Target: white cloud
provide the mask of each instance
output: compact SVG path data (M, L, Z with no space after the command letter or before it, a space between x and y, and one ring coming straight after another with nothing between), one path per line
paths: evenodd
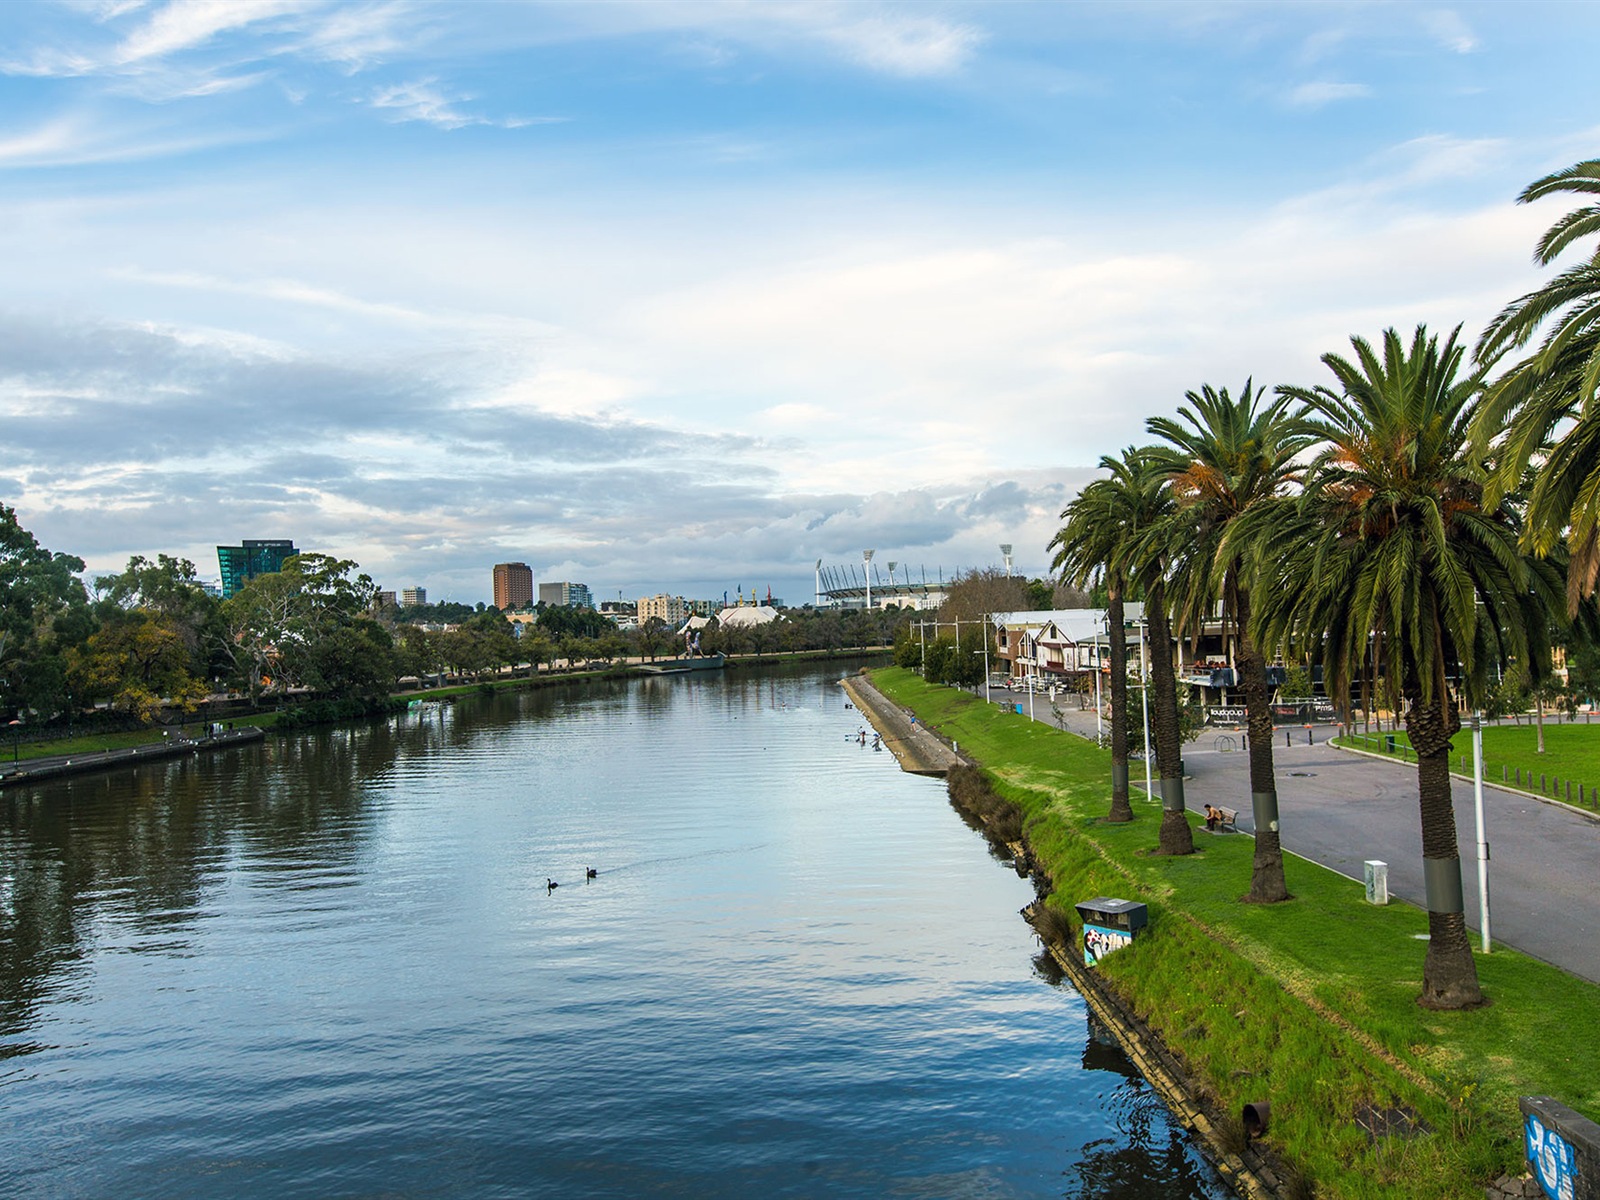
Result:
M1319 108L1338 101L1363 98L1372 95L1371 88L1364 84L1322 80L1303 83L1292 90L1285 99L1291 106L1301 108Z
M289 13L302 11L309 6L303 0L173 0L154 13L146 24L125 38L113 55L113 62L124 65L166 56L202 45L221 33Z
M984 33L972 25L952 23L933 16L885 14L820 23L813 31L818 38L838 48L847 58L874 69L907 76L938 75L960 69L984 40Z
M456 105L474 98L469 95L449 95L442 89L437 79L429 78L377 89L370 96L370 102L374 108L392 111L398 121L420 121L442 129L453 130L469 126L490 126L512 129L537 124L557 123L565 119L552 117L524 118L520 117L490 118L464 112Z
M1423 12L1421 18L1424 27L1442 47L1459 54L1470 54L1479 48L1479 40L1460 15L1452 9L1439 9Z

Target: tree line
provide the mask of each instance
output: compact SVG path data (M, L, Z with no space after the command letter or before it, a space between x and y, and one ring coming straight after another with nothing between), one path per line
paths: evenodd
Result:
M1465 710L1506 704L1509 691L1551 696L1553 648L1569 643L1573 660L1592 666L1600 559L1600 250L1590 248L1576 264L1505 307L1470 346L1458 327L1444 338L1419 325L1408 338L1393 328L1320 358L1328 374L1312 386L1198 388L1175 411L1146 422L1153 441L1101 459L1103 474L1069 503L1051 547L1064 581L1103 588L1110 613L1112 794L1108 821L1133 820L1129 799L1124 604L1141 595L1150 637L1152 719L1162 807L1157 853L1190 854L1175 710L1174 641L1194 634L1219 611L1234 644L1249 721L1250 789L1257 842L1248 901L1287 900L1272 752L1267 660L1321 668L1328 693L1343 710L1385 708L1401 714L1418 760L1418 791L1430 932L1420 1000L1431 1008L1464 1008L1483 1002L1467 932L1447 755ZM1545 176L1523 191L1521 203L1564 194L1587 202L1556 220L1537 244L1535 260L1544 266L1600 231L1600 159Z
M634 658L652 659L682 652L683 639L657 618L626 632L593 610L542 605L519 638L511 622L494 607L454 605L459 624L441 632L404 619L420 614L379 604L376 585L354 562L312 552L289 559L279 572L253 577L231 598L220 600L203 589L191 561L165 555L132 557L123 572L83 581L83 559L42 548L9 506L0 504L0 717L35 728L67 724L95 711L129 724L149 723L170 710L193 712L208 695L231 690L259 702L309 694L337 702L376 702L392 694L403 682L433 682L446 677L483 679L511 668L535 671L554 664L579 667ZM711 626L701 634L701 652L744 655L887 645L906 617L894 612L785 610L782 620L761 626Z

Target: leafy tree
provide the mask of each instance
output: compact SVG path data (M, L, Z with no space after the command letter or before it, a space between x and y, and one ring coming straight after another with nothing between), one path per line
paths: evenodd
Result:
M1556 563L1520 553L1517 514L1485 496L1485 471L1469 438L1482 372L1464 372L1455 332L1442 344L1419 325L1408 348L1394 329L1384 332L1381 353L1362 338L1353 338L1354 361L1332 353L1323 356L1337 387L1279 389L1313 409L1325 444L1310 466L1302 502L1306 521L1285 578L1261 615L1267 640L1286 641L1293 631L1320 655L1331 695L1346 696L1371 659L1383 699L1405 706L1405 725L1418 758L1418 792L1430 933L1420 1003L1431 1008L1462 1008L1483 999L1466 929L1449 767L1452 736L1460 729L1457 697L1476 704L1488 693L1487 666L1495 661L1525 663L1535 684L1549 672L1551 619L1562 607L1562 580Z
M157 616L179 635L190 658L190 670L201 681L212 676L214 641L219 635L214 623L221 603L201 586L193 562L159 553L155 563L140 555L132 556L122 573L97 577L94 582L97 614L102 621L114 620L119 614L137 611Z
M400 664L387 631L367 615L377 588L365 573L351 577L358 564L319 554L303 554L287 559L281 571L255 577L223 604L219 614L225 646L236 674L255 697L264 687L279 693L298 686L326 692L334 698L371 698L387 688L398 674Z
M1288 491L1301 478L1296 459L1312 440L1310 428L1299 412L1291 412L1287 396L1272 400L1247 380L1237 399L1208 385L1187 394L1175 417L1151 418L1147 428L1165 441L1151 450L1152 469L1165 472L1178 510L1186 515L1185 530L1193 532L1174 553L1171 585L1178 614L1177 635L1200 631L1220 600L1225 632L1232 630L1248 716L1251 801L1255 819L1255 851L1249 899L1258 903L1288 900L1280 838L1272 743L1273 728L1265 661L1250 627L1251 586L1257 547L1271 544L1282 525Z
M155 719L168 702L192 713L205 698L210 689L192 671L193 656L186 642L184 629L177 618L143 609L111 616L89 639L84 648L67 651L67 679L76 696L85 702L107 700L112 708L147 723Z
M85 565L78 557L47 551L17 520L14 509L0 503L0 710L11 715L27 710L48 715L59 711L66 699L63 654L67 648L82 643L93 630L85 590L79 576Z
M397 627L398 639L398 673L403 676L407 675L416 676L419 680L438 671L442 662L437 636L424 629L420 625L402 624Z
M593 639L599 638L615 627L605 616L591 609L568 606L548 606L540 612L538 625L551 638L557 640L568 636Z
M1027 580L1017 576L1008 576L1002 569L990 567L963 572L946 588L945 598L938 611L938 620L946 623L956 620L978 622L981 618L1000 612L1033 611L1036 606Z

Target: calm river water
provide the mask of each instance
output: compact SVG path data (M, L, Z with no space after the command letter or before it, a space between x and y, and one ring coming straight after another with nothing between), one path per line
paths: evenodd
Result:
M6 793L0 840L0 1195L42 1197L390 1197L589 1196L1224 1197L1228 1194L1116 1049L1094 1035L1078 995L1042 974L1032 933L1018 915L1032 888L996 861L947 804L941 782L902 774L889 754L860 748L832 666L652 680L472 700L361 728L309 734L206 758Z

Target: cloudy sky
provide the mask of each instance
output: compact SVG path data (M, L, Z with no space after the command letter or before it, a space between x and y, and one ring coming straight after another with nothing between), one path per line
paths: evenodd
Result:
M1059 512L1105 454L1144 438L1144 422L1203 384L1323 382L1318 355L1390 325L1479 328L1498 307L1546 278L1529 260L1534 237L1560 210L1512 200L1538 174L1600 153L1593 58L1600 6L1259 3L507 3L87 0L0 5L0 492L44 544L111 571L133 554L179 553L214 578L216 543L270 536L356 560L384 586L426 585L432 598L488 599L494 561L526 560L538 579L587 581L598 597L771 589L792 603L811 598L814 561L860 564L862 549L932 572L998 563L1000 542L1015 543L1018 569L1042 573Z

